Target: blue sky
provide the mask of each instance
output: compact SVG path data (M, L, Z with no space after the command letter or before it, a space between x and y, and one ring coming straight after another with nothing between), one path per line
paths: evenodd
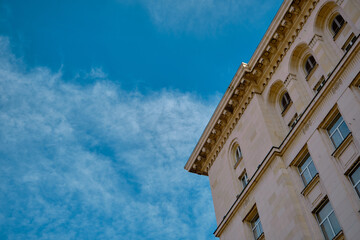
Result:
M0 239L212 239L216 225L208 178L185 172L183 167L216 106L240 64L249 60L280 5L282 1L193 0L102 0L54 1L36 0L32 1L0 0Z

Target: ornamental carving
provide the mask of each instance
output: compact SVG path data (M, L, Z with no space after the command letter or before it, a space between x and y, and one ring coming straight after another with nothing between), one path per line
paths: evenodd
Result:
M312 50L313 48L318 41L322 41L322 36L321 36L317 34L315 34L309 44L309 46Z

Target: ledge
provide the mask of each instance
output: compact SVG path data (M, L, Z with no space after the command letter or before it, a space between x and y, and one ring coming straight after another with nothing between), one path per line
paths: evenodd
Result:
M238 165L239 165L243 158L242 156L234 165L234 169L236 169Z
M338 158L346 148L352 141L353 137L352 136L352 132L349 132L347 136L345 138L335 150L331 155L332 156Z
M255 240L265 240L265 237L264 232Z
M312 189L317 185L317 182L318 184L320 180L319 175L319 173L317 173L312 179L304 188L301 192L301 193L303 196L307 196Z
M344 235L343 230L339 230L341 231L335 236L334 237L332 240L341 240L345 239Z

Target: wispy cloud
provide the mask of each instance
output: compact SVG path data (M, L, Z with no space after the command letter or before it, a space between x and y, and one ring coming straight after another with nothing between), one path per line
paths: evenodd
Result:
M180 1L176 0L160 0L156 1L146 0L139 0L145 5L155 24L162 28L176 32L190 32L200 34L212 33L222 28L226 25L236 23L241 26L248 27L262 19L266 13L270 11L274 6L274 2L266 2L258 0L226 0L222 1L214 0L184 0Z
M89 76L102 79L91 85L81 86L62 82L61 72L55 73L41 67L27 71L25 66L10 53L8 39L1 37L0 42L0 175L0 239L210 239L214 224L213 208L207 178L187 173L183 167L213 110L218 98L204 100L192 94L166 90L145 95L135 91L126 92L106 78L106 74L99 68L89 72Z

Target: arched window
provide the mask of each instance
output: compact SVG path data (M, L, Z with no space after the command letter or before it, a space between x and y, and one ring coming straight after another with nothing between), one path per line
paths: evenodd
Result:
M291 102L291 99L288 93L289 92L285 92L282 97L281 100L281 107L283 113L287 108Z
M313 55L309 56L305 62L305 66L304 66L306 74L307 75L309 75L312 70L316 65L316 61L314 57L312 56Z
M331 24L331 29L333 32L334 37L339 31L345 22L344 18L339 14L333 19L333 20Z
M236 164L242 159L242 155L240 147L241 146L237 146L235 152L235 164Z

